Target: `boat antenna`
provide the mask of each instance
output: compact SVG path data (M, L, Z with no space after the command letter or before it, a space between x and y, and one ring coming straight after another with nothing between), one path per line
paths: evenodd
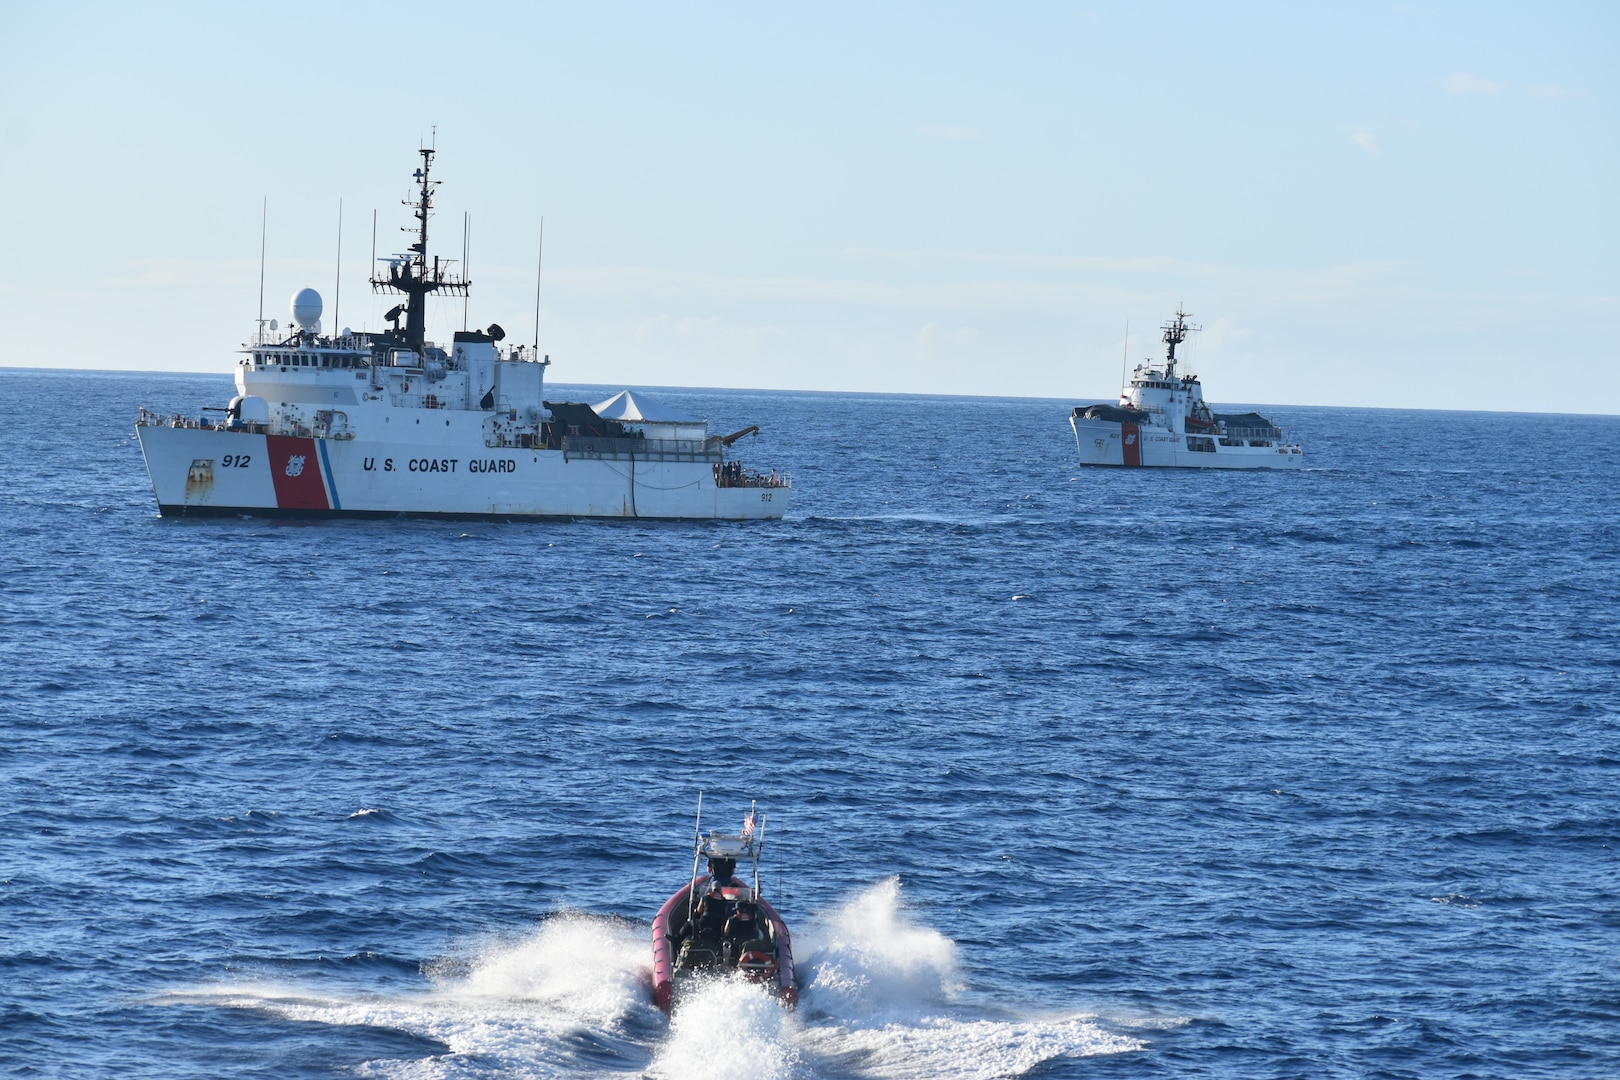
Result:
M435 188L442 182L430 179L435 149L420 148L421 165L413 174L415 192L403 204L412 208L416 224L401 231L416 236L415 242L407 245L407 253L390 259L386 276L371 278L374 291L401 293L407 298L403 306L406 323L402 343L413 352L424 354L426 345L426 300L431 294L466 295L471 285L464 274L459 278L447 275L445 264L436 256L428 258L428 223L433 216Z
M1190 314L1184 311L1184 306L1179 303L1174 318L1163 324L1163 340L1167 346L1167 376L1174 377L1176 361L1175 350L1177 345L1184 342L1189 332L1196 332L1202 328L1190 324L1186 321Z
M469 275L468 263L469 257L470 229L470 212L464 210L464 227L463 264L462 273L464 277ZM470 292L464 295L464 308L463 331L467 330L468 318L468 310L470 303Z
M698 863L701 851L701 813L703 793L700 788L695 828L694 851L692 874L688 895L689 902L688 923L690 923L695 913L695 891Z
M537 260L536 298L534 328L534 350L538 356L538 323L540 315L540 294L543 263L543 251L544 217L542 216L540 224L539 245Z
M754 863L753 867L754 873L753 889L757 897L760 887L759 861L763 850L766 819L761 815L758 819L758 835L754 851ZM750 818L755 819L755 802L751 800Z
M337 263L332 322L335 337L335 328L340 325L338 317L341 295L341 258L342 236L343 200L340 196L338 220Z
M1125 328L1125 345L1122 354L1122 364L1121 385L1123 386L1125 382L1126 370L1128 362L1129 322L1129 318L1127 317Z
M263 311L265 276L265 261L267 226L267 194L263 199L261 223L261 271L259 297L258 320L259 334L262 342L264 321Z

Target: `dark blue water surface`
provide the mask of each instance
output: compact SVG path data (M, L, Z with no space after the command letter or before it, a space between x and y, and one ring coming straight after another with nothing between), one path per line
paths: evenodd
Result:
M55 373L0 370L0 1036L0 1069L14 1075L165 1077L1397 1077L1602 1077L1620 1074L1620 418L1289 408L1271 410L1306 445L1307 472L1255 474L1080 470L1062 401L665 390L652 397L728 430L761 423L744 460L796 474L790 517L775 524L160 521L132 430L137 406L193 412L230 396L224 377ZM768 812L766 888L795 929L804 1005L788 1016L749 987L718 985L666 1020L644 988L647 920L685 878L698 789L714 825L735 826L753 798Z

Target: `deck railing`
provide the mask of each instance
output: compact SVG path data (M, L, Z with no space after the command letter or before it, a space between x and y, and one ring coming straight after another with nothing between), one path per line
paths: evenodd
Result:
M1282 430L1274 426L1254 427L1235 427L1228 425L1224 425L1219 428L1219 433L1232 438L1281 440L1282 436Z
M719 460L721 453L720 440L714 437L703 439L655 439L571 435L563 437L561 448L567 457L623 459L632 457L642 460Z

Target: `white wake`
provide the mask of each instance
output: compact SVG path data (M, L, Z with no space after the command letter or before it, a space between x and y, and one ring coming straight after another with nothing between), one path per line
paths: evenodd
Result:
M1143 1049L1142 1041L1109 1030L1093 1014L1075 1013L1006 1019L973 1015L955 1004L962 982L954 943L940 933L912 922L904 911L898 879L889 879L867 889L843 908L813 920L795 943L804 989L796 1043L804 1060L824 1063L842 1073L876 1077L975 1080L1019 1076L1045 1061Z
M441 962L431 974L435 987L423 993L342 998L314 996L304 989L262 985L219 987L186 999L260 1010L287 1019L329 1025L362 1025L388 1028L444 1043L450 1053L413 1060L377 1060L359 1066L359 1076L392 1078L569 1077L626 1070L646 1063L646 1049L631 1042L624 1027L637 1014L648 1024L654 1011L642 983L649 950L645 929L623 921L566 913L550 918L528 937L485 947L470 963ZM580 1047L605 1048L616 1069L581 1059Z
M953 941L907 917L896 878L865 889L842 908L808 920L793 938L802 999L797 1013L786 1011L758 985L722 978L684 994L668 1024L651 1004L647 983L650 947L643 925L567 912L553 917L524 938L487 945L470 961L443 961L429 971L433 988L414 994L322 996L302 988L268 985L220 986L170 999L260 1010L287 1019L326 1025L361 1025L393 1029L442 1043L450 1052L405 1060L381 1059L358 1065L357 1075L415 1080L500 1076L518 1078L643 1075L658 1080L811 1080L818 1076L975 1080L1019 1076L1048 1061L1139 1050L1146 1044L1087 1013L989 1015L959 1002L963 982Z

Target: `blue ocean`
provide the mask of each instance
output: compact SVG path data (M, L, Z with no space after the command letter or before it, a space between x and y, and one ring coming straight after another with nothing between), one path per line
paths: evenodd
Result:
M1288 474L1079 469L1067 416L1073 401L670 389L648 395L726 431L761 424L737 449L747 463L794 473L796 500L782 523L160 520L132 428L138 406L193 413L230 397L228 377L0 370L0 779L0 1073L39 1077L690 1078L1589 1078L1620 1076L1620 417L1266 407L1306 448L1307 470ZM651 1005L649 920L688 875L699 791L708 827L734 829L755 799L767 820L762 888L792 926L803 1000L790 1014L747 984L710 986L667 1017ZM560 387L558 395L596 401L613 388Z

